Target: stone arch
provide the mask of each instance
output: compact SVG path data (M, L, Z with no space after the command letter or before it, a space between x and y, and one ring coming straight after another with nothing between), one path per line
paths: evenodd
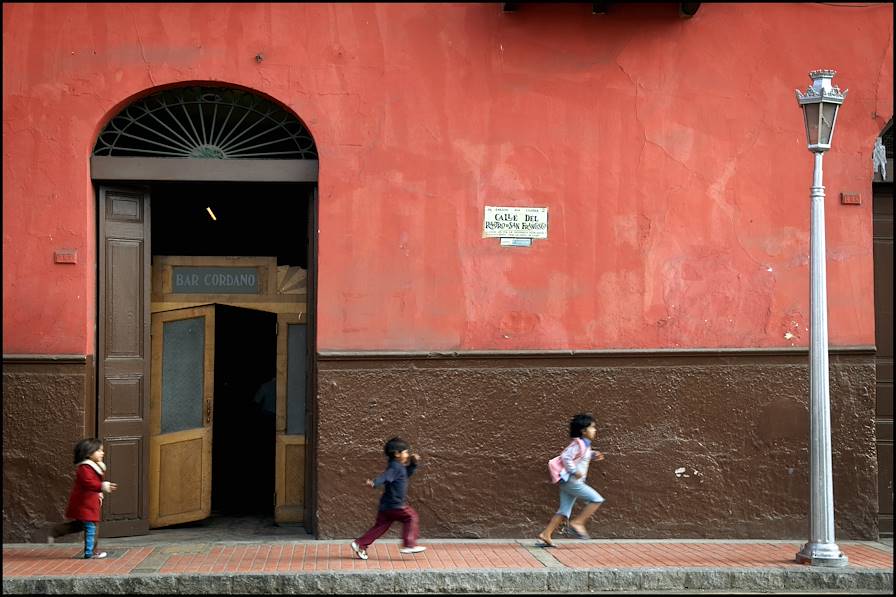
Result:
M125 484L134 489L130 494L117 494L119 512L114 520L103 521L106 528L123 536L147 532L149 523L150 448L153 436L150 426L149 390L153 350L150 346L151 262L151 221L167 221L151 214L152 193L167 183L312 183L302 186L307 212L307 266L305 288L307 306L298 319L283 318L283 330L296 323L308 326L306 362L309 370L305 387L311 421L316 417L315 383L316 237L318 161L317 147L309 129L291 109L275 99L251 89L220 82L187 82L149 89L129 97L107 113L108 121L97 131L90 157L90 175L97 186L98 299L96 434L106 438L107 452L117 460L116 469L130 475ZM313 530L314 519L308 513L313 506L314 434L307 434L308 442L281 441L278 428L277 459L290 448L309 455L300 459L309 483L305 484L303 505L283 505L288 516L303 516ZM129 345L120 347L122 337Z

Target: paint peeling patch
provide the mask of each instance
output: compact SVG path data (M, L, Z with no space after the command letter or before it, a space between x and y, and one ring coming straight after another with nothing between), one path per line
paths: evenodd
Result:
M698 478L703 476L703 473L699 472L697 469L691 468L691 473L687 473L688 467L677 467L674 472L677 478L688 478L692 477ZM702 484L702 479L700 481Z
M781 324L781 328L783 332L783 336L784 340L789 342L792 347L796 342L801 340L801 336L804 330L808 331L807 326L800 324L803 319L802 314L796 313L791 313Z

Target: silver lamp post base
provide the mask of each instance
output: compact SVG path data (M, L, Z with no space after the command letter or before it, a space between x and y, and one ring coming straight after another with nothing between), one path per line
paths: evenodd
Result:
M837 545L832 543L810 543L803 544L802 549L796 555L796 561L801 564L808 564L813 566L836 567L844 567L848 565L848 557L840 551Z

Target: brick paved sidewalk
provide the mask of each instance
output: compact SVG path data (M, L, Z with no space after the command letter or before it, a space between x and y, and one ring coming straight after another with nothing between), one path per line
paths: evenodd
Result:
M809 568L795 563L794 557L800 546L798 542L600 541L557 541L559 548L536 548L531 540L483 541L424 541L428 551L414 555L401 555L396 540L377 541L369 551L370 559L363 561L354 558L347 542L319 541L269 541L261 543L200 543L120 547L109 540L101 547L111 554L106 560L79 560L80 544L44 544L7 545L3 547L3 578L109 576L154 573L171 575L192 574L295 573L330 571L380 571L502 569L688 568L793 569ZM893 570L892 548L876 543L840 542L839 546L849 558L849 569Z

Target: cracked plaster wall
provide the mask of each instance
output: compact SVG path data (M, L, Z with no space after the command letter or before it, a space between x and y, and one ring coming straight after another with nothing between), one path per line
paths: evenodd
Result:
M872 265L870 198L872 141L892 113L892 4L850 8L819 4L705 4L693 19L678 19L674 5L615 5L610 14L596 17L583 5L530 5L507 15L496 5L292 4L176 4L4 5L4 304L4 353L92 354L95 340L95 200L87 162L96 135L107 120L135 98L160 86L206 81L243 86L277 99L306 121L320 151L319 347L324 350L554 349L807 346L808 304L808 192L812 167L792 89L808 85L807 71L823 65L840 71L834 82L850 89L825 166L831 345L873 344ZM548 206L549 237L524 250L481 238L483 205ZM77 265L54 265L53 250L77 249ZM843 191L863 194L862 206L838 204ZM818 31L850 43L818 43Z
M21 4L3 5L3 354L93 354L96 340L96 213L88 157L101 126L132 100L163 86L205 82L243 86L282 102L307 124L320 150L318 341L319 350L465 350L771 347L808 346L808 194L812 164L792 90L808 86L807 71L824 66L839 70L834 82L849 89L832 150L826 157L829 338L832 346L869 345L874 341L871 223L871 147L892 113L892 4L850 8L821 4L704 4L694 19L678 20L675 5L615 5L612 14L594 17L587 5L533 5L509 15L493 4ZM379 467L378 444L389 430L356 412L402 418L406 404L443 426L431 428L416 420L401 429L425 449L434 472L415 491L437 493L436 479L448 489L423 516L427 533L499 533L541 523L555 496L537 483L545 454L562 443L564 420L593 386L611 398L599 411L605 435L621 449L606 463L604 485L617 505L602 514L606 533L673 532L661 525L671 519L680 531L737 527L762 536L804 531L798 498L777 489L790 482L798 497L805 469L797 439L785 437L781 455L756 430L798 412L806 371L793 368L777 385L762 380L785 374L775 367L761 375L732 370L706 381L740 396L732 412L745 415L743 402L758 405L743 421L732 420L723 390L704 400L686 397L700 371L656 372L631 393L611 390L627 384L625 371L582 376L555 370L524 373L539 391L515 405L496 389L471 402L460 387L515 387L475 372L395 375L326 373L320 380L321 521L327 534L353 533L367 518L339 522L337 511L369 507L349 481ZM853 419L839 423L835 462L855 491L839 519L847 536L869 537L874 413L864 397L874 377L867 366L853 380ZM541 206L550 208L549 238L528 249L508 249L481 237L483 205ZM491 506L524 512L522 520L488 521L459 496L469 483L464 467L493 451L498 426L498 467L481 473ZM395 388L400 402L383 393L378 412L363 401L377 382ZM75 432L62 430L38 454L67 453ZM45 398L77 419L84 411L58 390ZM654 467L669 478L661 490L631 476ZM5 456L4 517L7 488L26 470ZM30 413L9 410L4 399L4 427L25 424ZM54 250L77 250L75 265L53 264ZM631 490L644 495L645 512L620 504ZM862 193L862 206L839 205L840 192ZM358 463L335 461L348 445L358 449ZM33 491L65 492L61 468L51 486ZM695 515L685 504L694 494L707 506ZM512 464L525 467L520 476L500 476ZM757 473L769 495L751 493ZM670 506L661 498L667 487L677 488ZM674 476L681 465L703 476ZM646 402L643 408L627 402L633 394ZM645 415L656 431L637 425ZM746 498L728 505L734 490Z

